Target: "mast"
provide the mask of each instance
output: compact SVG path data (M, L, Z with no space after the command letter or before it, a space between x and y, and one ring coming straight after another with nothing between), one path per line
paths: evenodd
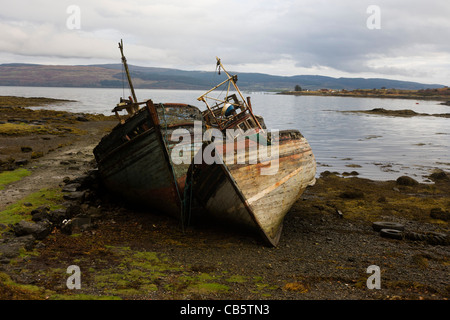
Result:
M122 38L120 44L119 42L119 47L121 52L122 60L126 73L130 89L132 94L134 104L135 103L137 103L137 100L133 85L131 79L126 59L123 52L123 43Z

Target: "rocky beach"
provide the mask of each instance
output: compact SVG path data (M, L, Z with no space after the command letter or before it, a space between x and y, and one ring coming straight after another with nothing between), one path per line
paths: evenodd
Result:
M286 216L280 242L275 248L265 246L257 237L232 228L205 221L193 221L182 229L178 221L147 208L136 208L107 193L97 178L93 149L117 122L114 117L47 110L34 110L29 107L52 105L59 100L40 98L0 97L0 300L120 299L129 300L219 299L248 300L447 300L450 296L450 230L450 174L438 169L430 173L426 183L420 183L410 177L403 176L391 181L374 181L358 177L358 172L323 172L314 186L308 188ZM69 289L70 266L77 266L81 275L80 288ZM379 288L369 288L370 284L373 265L379 269ZM382 232L379 228L397 231Z

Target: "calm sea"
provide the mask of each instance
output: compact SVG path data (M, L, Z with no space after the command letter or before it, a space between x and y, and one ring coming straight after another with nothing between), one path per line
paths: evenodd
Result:
M426 181L426 177L436 168L450 171L450 118L445 118L420 116L407 118L338 112L348 110L369 110L374 108L397 109L410 109L424 114L450 113L450 106L441 105L436 101L334 97L302 96L292 96L258 92L243 92L245 97L250 96L254 112L264 117L268 129L298 129L308 140L316 157L318 174L326 170L342 173L356 171L362 177L378 180L395 179L402 175L408 175L419 181ZM75 112L111 114L111 110L118 103L121 96L130 96L129 92L117 89L26 87L0 87L0 95L11 95L29 97L43 97L76 100L76 102L62 103L50 108ZM139 89L135 93L140 101L151 99L155 102L176 102L190 104L204 110L205 106L196 99L205 91L185 90L167 90Z

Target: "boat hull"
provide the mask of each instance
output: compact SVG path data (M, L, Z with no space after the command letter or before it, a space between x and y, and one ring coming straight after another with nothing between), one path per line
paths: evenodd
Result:
M296 130L285 130L279 132L279 141L277 146L271 145L267 146L267 154L272 155L267 159L254 163L255 150L260 150L261 144L251 140L246 140L245 145L237 146L234 142L215 145L214 150L216 159L222 159L222 163L206 164L203 160L202 164L193 164L192 173L188 173L188 178L192 185L192 191L196 199L206 210L208 215L218 220L228 222L258 232L267 243L273 246L277 245L280 238L284 217L295 202L299 199L306 187L315 184L316 163L310 147L306 139ZM226 157L226 151L229 147L234 148L234 157ZM202 151L204 152L209 144L204 144Z
M97 161L100 177L105 187L112 193L117 195L131 203L145 206L176 217L180 217L182 199L187 171L190 165L190 161L177 164L172 161L171 151L175 145L184 145L183 150L190 151L189 161L201 146L199 143L195 147L194 132L195 123L202 123L202 116L197 107L181 104L164 104L154 105L150 100L145 107L124 123L116 126L111 133L104 137L94 150L94 154ZM173 132L178 129L182 129L192 138L185 141L172 141L171 137Z

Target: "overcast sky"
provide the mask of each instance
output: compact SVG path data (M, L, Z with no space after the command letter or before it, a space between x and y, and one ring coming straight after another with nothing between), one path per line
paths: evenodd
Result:
M117 44L123 38L127 61L134 65L214 71L215 57L219 55L228 70L239 72L256 72L280 75L315 74L337 77L379 77L450 85L450 0L341 0L337 1L303 0L91 0L16 0L12 1L0 0L0 63L77 64L120 63L120 53Z

